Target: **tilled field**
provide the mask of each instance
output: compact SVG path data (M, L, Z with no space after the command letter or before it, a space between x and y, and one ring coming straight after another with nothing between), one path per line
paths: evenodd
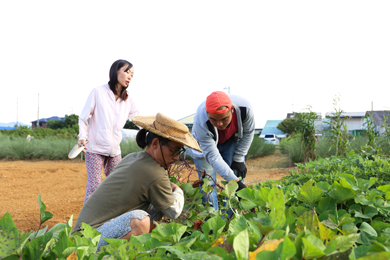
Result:
M39 226L39 219L40 215L38 203L38 195L41 194L41 199L47 207L46 210L50 212L55 216L51 219L43 224L50 228L58 223L66 223L72 214L75 223L78 215L83 205L86 182L86 167L84 162L77 159L69 161L0 161L0 219L7 211L10 212L17 227L20 231L24 231L37 230ZM291 165L286 157L276 152L275 155L255 159L247 160L248 173L245 182L251 184L270 179L277 180L288 174L294 168L287 168ZM193 181L199 178L193 174L190 179Z

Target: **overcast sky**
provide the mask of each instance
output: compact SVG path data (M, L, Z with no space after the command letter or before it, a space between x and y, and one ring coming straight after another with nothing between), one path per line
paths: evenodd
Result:
M332 99L339 94L341 99L340 108L347 112L360 112L370 110L372 101L374 110L390 109L390 1L288 1L103 1L21 1L0 1L0 82L1 86L0 107L0 123L15 122L18 114L19 122L29 123L37 118L39 92L39 118L62 116L73 113L79 115L92 88L108 83L109 66L117 59L125 59L134 64L134 77L128 89L139 106L143 115L155 115L158 111L174 119L180 119L194 113L201 102L213 91L230 87L230 93L243 96L252 103L257 127L263 127L267 120L284 119L289 112L301 110L310 105L313 111L325 113L333 110Z

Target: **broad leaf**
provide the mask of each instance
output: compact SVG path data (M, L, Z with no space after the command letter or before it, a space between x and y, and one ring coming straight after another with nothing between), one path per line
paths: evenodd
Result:
M389 223L385 223L380 221L373 221L372 223L371 221L371 226L374 228L377 233L383 232L381 231L387 228L390 228L390 224Z
M317 187L323 191L323 192L327 192L329 191L331 186L330 186L328 182L318 182L317 185Z
M229 181L227 185L226 185L224 190L221 193L221 195L225 196L229 198L231 198L235 193L238 188L238 185L236 181L232 180L230 181Z
M48 242L52 239L52 233L49 232L43 236L41 236L33 240L26 245L22 258L25 259L41 259L41 258L47 251L51 243ZM54 242L54 240L51 241Z
M337 250L341 252L343 252L349 249L354 245L357 240L359 236L359 234L351 234L347 236L338 236L336 237L332 240L330 242L326 249L324 251L327 255L332 253Z
M209 233L212 229L214 236L214 240L220 237L224 228L226 224L226 223L219 215L209 219L202 225L202 229L204 233L204 234L208 236Z
M39 193L38 198L38 199L40 211L41 224L43 223L49 219L51 219L53 216L53 214L47 211L45 211L46 207L44 203L41 200L41 196Z
M360 235L357 241L357 243L358 243L366 245L372 245L371 240L375 240L377 236L377 233L374 228L371 227L368 223L364 222L362 222L360 228L359 227L360 233Z
M386 260L390 259L390 252L380 252L378 253L366 256L363 257L358 259L359 260Z
M247 189L243 189L237 192L237 195L242 198L240 202L244 209L251 209L258 206L266 206L266 204L264 200L260 197L260 191L256 190L253 190L249 188L245 188Z
M274 241L279 243L277 246L276 250L271 250L267 247L263 249L259 248L261 250L257 250L254 252L250 252L251 255L252 253L252 257L255 256L257 260L272 260L276 259L285 260L291 259L296 253L296 251L294 245L291 241L287 236L283 237L285 238L278 241ZM250 256L249 260L253 259Z
M15 224L12 218L10 213L8 212L6 212L0 220L0 230L11 230L12 228L16 228Z
M16 227L13 228L9 230L0 230L0 258L5 258L6 256L13 255L21 255L24 246L28 240L30 236L30 233L20 233Z
M319 200L318 207L317 206L316 211L320 214L326 211L330 210L334 210L335 208L335 206L336 200L328 196L324 197Z
M249 238L248 231L246 228L245 230L241 232L234 238L233 245L234 250L236 255L238 259L243 259L241 258L247 259L249 256Z
M311 180L310 180L303 185L300 191L299 195L297 199L306 203L312 206L322 197L323 193L323 191L315 185L315 181Z
M305 232L305 230L309 230L312 234L319 238L320 237L320 233L318 216L316 215L314 211L307 211L301 216L297 219L296 226L296 231L297 233L301 232Z
M318 247L314 245L305 238L302 238L303 246L303 258L306 259L315 259L323 256L326 255L324 251L318 248Z
M375 208L371 206L367 206L362 208L364 213L362 213L358 211L355 212L355 217L358 218L370 219L378 214L378 210Z
M355 197L356 196L356 192L353 190L351 185L347 183L347 181L343 178L341 178L340 183L336 182L336 181L333 183L331 191L329 192L329 196L335 199L337 203L342 203L351 199Z
M185 232L187 228L187 227L182 225L182 224L177 223L174 222L167 224L159 224L152 232L152 237L154 237L160 241L163 242L178 243Z
M270 209L270 216L269 214L272 223L272 227L276 229L278 229L284 226L286 221L285 210L284 198L282 189L276 188L278 187L273 187L271 190L270 195L269 193L268 198Z

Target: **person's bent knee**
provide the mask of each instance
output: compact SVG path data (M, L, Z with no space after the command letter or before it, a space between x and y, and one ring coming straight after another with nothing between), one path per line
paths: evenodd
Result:
M141 235L145 233L148 233L150 229L150 218L151 217L147 216L141 220L134 218L130 220L130 226L132 231L132 235L137 236Z

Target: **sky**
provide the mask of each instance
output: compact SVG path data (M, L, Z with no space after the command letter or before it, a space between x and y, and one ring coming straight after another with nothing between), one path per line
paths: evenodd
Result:
M192 114L211 92L219 90L247 98L253 108L257 128L263 128L267 120L282 120L291 112L304 112L309 105L312 111L324 113L334 111L333 99L340 97L337 107L347 112L358 112L390 109L390 1L228 1L49 1L0 1L0 122L5 123L17 121L28 124L37 119L39 106L39 117L63 116L74 113L79 115L92 89L108 82L110 65L117 59L126 59L134 65L134 77L128 89L141 111L142 115L154 115L158 112L177 120Z

